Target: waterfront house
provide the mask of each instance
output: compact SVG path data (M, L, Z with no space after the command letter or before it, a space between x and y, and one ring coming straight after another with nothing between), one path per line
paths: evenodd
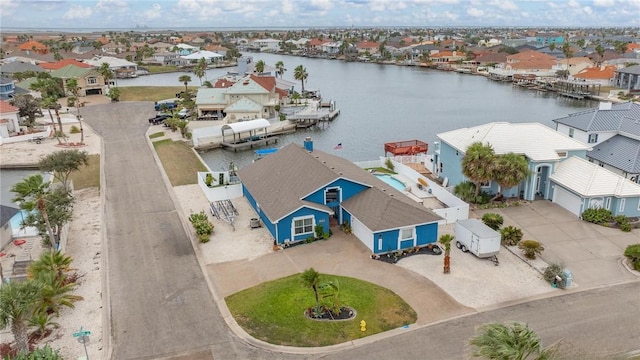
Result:
M15 92L15 85L13 80L7 77L1 76L0 77L0 100L6 100L14 96Z
M584 70L584 69L592 67L594 65L592 61L587 57L573 57L566 59L559 59L556 64L552 68L552 70L559 71L569 71L569 76L573 76Z
M507 56L507 61L503 68L508 71L512 71L516 73L536 73L540 76L549 75L547 76L555 75L555 70L552 69L555 64L556 66L557 60L555 57L533 50L529 50L516 54Z
M0 103L0 138L9 138L11 134L14 134L20 130L19 121L19 109L11 104L7 101L1 100Z
M599 166L609 170L616 174L640 184L640 104L629 102L617 104L602 103L596 108L571 114L565 117L553 120L556 124L556 130L561 133L590 145L594 149L586 153L586 158Z
M108 56L96 56L92 58L84 60L83 62L92 66L96 68L100 68L103 63L107 63L112 71L119 77L129 77L128 75L118 76L118 74L135 74L137 71L137 64L124 59Z
M321 228L322 232L338 231L337 225L346 224L357 238L375 255L435 243L438 238L438 223L442 218L346 159L313 149L313 142L307 137L303 147L296 144L289 144L276 152L238 171L244 195L256 212L258 217L274 238L274 243L285 244L303 241L316 236L316 227Z
M519 185L509 189L501 189L505 197L521 197L526 200L533 200L537 198L552 199L552 193L549 187L549 177L559 162L572 156L584 157L587 151L592 149L585 144L569 137L539 123L518 123L494 122L474 127L458 129L436 135L440 142L435 144L434 165L435 174L450 186L454 186L463 182L467 181L462 172L461 162L469 145L475 142L480 142L491 145L497 155L511 152L525 156L529 165L530 176ZM482 185L482 190L494 195L498 190L498 186L493 180Z
M608 66L591 67L586 68L573 76L571 79L576 80L583 80L583 81L601 85L602 86L611 86L614 77L615 71L618 67L612 65Z
M361 41L356 44L356 47L358 54L364 54L368 53L368 54L372 55L378 52L379 50L380 43L376 42L368 41Z
M43 69L49 71L57 70L64 67L68 65L73 65L82 68L90 68L94 66L74 59L63 59L55 62L43 62L38 65Z
M614 81L614 86L627 90L630 93L640 93L640 65L634 65L628 67L617 70L615 74Z
M65 93L68 93L68 89L66 89L66 81L70 79L77 79L77 85L80 89L79 92L80 96L95 95L101 95L106 93L105 88L106 85L103 77L95 68L83 68L73 65L67 65L57 70L51 71L51 76L55 78L59 78L63 80L63 85L65 88Z

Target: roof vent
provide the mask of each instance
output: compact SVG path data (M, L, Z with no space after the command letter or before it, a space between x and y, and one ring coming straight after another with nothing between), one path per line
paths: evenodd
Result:
M599 106L599 110L611 110L612 108L612 103L610 102L600 102Z

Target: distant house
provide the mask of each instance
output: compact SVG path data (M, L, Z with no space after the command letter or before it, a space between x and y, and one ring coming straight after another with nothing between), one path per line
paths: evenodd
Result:
M588 81L592 83L596 83L602 86L610 86L613 81L615 72L618 68L615 66L602 66L598 67L592 67L586 68L571 77L574 79Z
M28 54L32 53L41 54L47 54L49 51L47 46L39 42L35 41L27 41L19 46L18 48Z
M280 40L272 39L254 39L248 42L248 46L253 49L263 52L276 52L280 50Z
M588 144L594 149L586 153L586 159L616 174L640 184L640 104L629 102L619 104L603 103L597 108L571 114L566 117L552 120L556 123L556 130L571 137Z
M367 53L371 54L374 54L378 52L380 44L377 42L365 41L361 41L356 44L357 53L362 54Z
M550 74L555 74L555 70L552 70L557 61L555 57L541 53L537 51L530 50L507 56L507 61L503 68L508 71L513 71L517 73L537 73L541 75Z
M571 58L558 60L555 66L552 67L553 70L560 71L569 71L569 76L573 76L588 68L592 67L594 65L592 61L587 57L573 57Z
M464 128L437 134L437 138L441 141L435 145L434 163L436 175L442 179L446 179L449 186L454 186L468 180L463 174L461 163L467 149L473 142L480 142L491 145L497 155L511 152L525 156L529 165L530 175L519 185L509 189L501 189L504 197L521 197L526 200L533 200L537 198L552 199L552 192L549 185L549 177L560 162L572 156L585 157L586 152L591 149L588 145L543 125L538 123L517 123L495 122L468 128ZM492 181L482 185L482 190L494 195L498 190L498 184Z
M15 85L13 80L7 77L1 76L0 77L0 100L6 100L14 96L15 90Z
M70 79L76 79L78 87L80 88L79 92L80 96L95 95L100 95L105 94L105 83L104 78L95 68L83 68L73 65L67 65L67 66L51 72L51 77L62 79L65 87L65 93L69 93L66 87L66 81Z
M466 59L466 55L462 52L452 51L444 50L446 51L440 51L436 53L430 55L431 61L437 63L454 63L460 60Z
M94 66L74 59L64 59L54 62L44 62L39 64L40 67L48 71L57 70L68 65L73 65L82 68L91 68Z
M2 100L0 103L0 138L9 138L12 133L16 133L20 130L19 121L19 109L11 104L7 101Z
M342 42L325 42L327 43L323 43L321 47L321 51L325 53L334 55L339 53Z
M614 81L614 86L624 89L631 93L640 93L640 65L634 65L628 67L617 70L615 74Z
M438 238L438 223L442 218L357 166L345 159L313 149L313 142L308 137L303 147L296 144L290 144L261 160L239 170L238 174L242 183L243 193L277 244L287 244L315 237L317 227L324 233L335 232L340 224L347 224L352 229L352 233L375 255L435 243Z

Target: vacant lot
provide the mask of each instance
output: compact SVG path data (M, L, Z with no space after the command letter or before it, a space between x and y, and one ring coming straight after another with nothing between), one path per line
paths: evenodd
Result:
M175 94L185 90L184 84L183 86L178 85L176 86L145 86L123 87L120 88L121 92L120 101L157 101L165 99L175 98ZM187 87L194 93L197 91L197 87ZM176 78L176 83L179 83L177 77Z
M71 173L70 178L73 182L74 188L76 190L92 187L100 187L100 154L94 154L92 155L88 155L88 164L80 167L79 171Z
M177 186L193 184L197 183L196 173L207 171L205 166L189 146L189 145L182 141L174 141L169 139L153 142L153 144L172 185Z

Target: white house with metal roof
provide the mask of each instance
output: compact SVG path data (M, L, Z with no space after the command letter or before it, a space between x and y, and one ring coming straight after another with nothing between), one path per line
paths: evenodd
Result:
M588 160L617 174L640 184L640 104L631 102L617 104L602 103L596 108L571 114L565 117L553 120L556 124L557 131L590 145L594 148L585 155Z

